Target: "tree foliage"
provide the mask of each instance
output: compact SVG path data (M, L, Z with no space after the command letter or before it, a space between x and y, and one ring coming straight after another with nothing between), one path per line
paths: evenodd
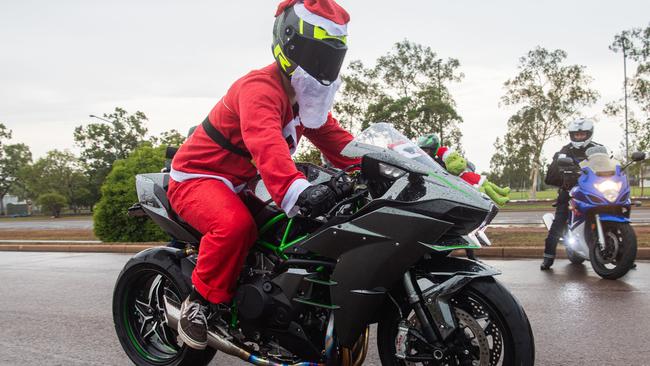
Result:
M3 201L3 197L16 188L19 183L19 175L21 170L32 161L32 155L27 145L21 143L17 144L8 144L6 143L12 136L11 130L7 129L5 125L0 122L0 215L5 215Z
M459 150L461 134L459 127L462 120L455 108L455 102L448 88L448 83L460 81L463 76L458 70L460 65L458 60L454 59L443 60L430 48L406 40L397 43L391 51L377 60L375 66L370 68L365 67L361 61L354 61L349 65L347 74L342 76L344 86L335 109L343 126L354 132L364 129L373 122L386 121L392 123L410 139L430 132L437 132L446 144L455 145Z
M23 184L22 196L36 201L42 194L49 193L57 193L63 196L66 202L75 212L79 209L85 207L90 207L93 203L89 182L84 172L81 161L69 151L52 150L32 164L23 168L20 174L21 180Z
M628 114L629 151L650 151L650 24L645 28L635 28L621 32L615 36L610 48L613 52L622 53L625 48L625 56L637 65L632 77L624 81L631 92L630 95L631 103ZM622 99L608 103L604 110L605 114L611 117L624 117L624 100ZM626 149L625 139L621 144L622 151ZM625 120L621 118L621 127L624 128Z
M168 236L149 219L145 217L128 217L127 210L130 206L138 201L135 184L135 178L136 174L157 172L165 163L165 146L154 147L149 144L143 144L125 159L118 160L114 163L113 168L101 188L101 200L97 203L94 213L94 230L97 237L104 241L111 242L119 241L134 242L167 240Z
M36 202L41 208L42 212L50 212L53 217L60 217L62 209L64 208L67 203L67 201L65 197L59 193L55 192L49 192L39 196Z
M511 164L516 166L520 161L529 161L531 197L536 197L537 183L543 162L542 157L543 148L548 140L563 133L567 122L578 115L582 107L595 103L599 94L590 87L591 77L586 74L586 66L566 64L567 52L558 49L551 51L541 47L537 47L521 57L517 75L504 83L506 94L501 98L504 105L518 108L514 115L508 120L508 131L501 145L499 155L493 162L496 168ZM499 161L505 157L511 157L513 161ZM516 148L521 151L508 151L509 148Z
M91 183L91 194L96 201L99 197L99 189L110 170L115 160L127 158L130 153L144 142L147 131L145 124L147 117L143 112L138 111L130 115L124 109L116 107L113 113L102 115L109 122L93 123L76 127L74 133L74 141L81 149L80 159L84 164Z

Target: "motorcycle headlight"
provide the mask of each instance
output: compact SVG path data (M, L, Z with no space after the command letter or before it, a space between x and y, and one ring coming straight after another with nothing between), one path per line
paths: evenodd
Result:
M595 188L603 194L606 199L610 202L615 202L619 195L622 187L622 182L615 182L611 180L605 180L601 182L594 184Z
M386 164L380 162L379 165L379 173L383 176L390 179L397 179L401 177L406 174L406 171L396 167Z

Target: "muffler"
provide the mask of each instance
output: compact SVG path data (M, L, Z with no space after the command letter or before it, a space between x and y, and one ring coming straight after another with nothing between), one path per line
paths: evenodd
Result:
M248 362L255 365L266 366L287 366L287 364L276 363L259 357L254 355L242 348L234 344L213 331L208 331L208 346L214 349L239 358L244 361ZM180 317L180 307L176 305L165 296L164 295L165 311L165 316L169 327L177 331ZM324 364L320 364L309 362L299 362L288 366L324 366Z

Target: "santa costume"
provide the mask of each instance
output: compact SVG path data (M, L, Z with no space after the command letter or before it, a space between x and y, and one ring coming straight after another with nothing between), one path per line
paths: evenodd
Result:
M209 113L206 119L180 148L173 160L168 195L174 211L188 223L202 233L197 264L192 276L192 282L199 294L212 303L228 302L232 298L237 278L249 249L256 240L257 229L253 218L239 196L248 181L260 174L274 202L290 216L297 213L296 201L303 190L310 186L304 175L298 171L290 155L295 151L302 136L307 137L334 166L342 168L359 162L342 156L341 149L354 138L329 113L339 81L336 69L336 79L329 83L312 77L317 71L326 76L332 74L332 70L317 70L312 66L317 64L305 58L303 64L293 61L305 55L296 54L296 47L289 42L299 42L304 32L310 31L310 37L345 39L347 35L348 14L332 0L290 1L279 4L276 17L285 17L289 11L300 19L299 35L273 45L276 62L261 69L252 71L235 82ZM288 77L296 95L297 104L293 106L283 84L283 77Z

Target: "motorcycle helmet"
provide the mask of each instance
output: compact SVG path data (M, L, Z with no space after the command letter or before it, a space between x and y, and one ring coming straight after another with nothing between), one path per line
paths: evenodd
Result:
M272 53L279 67L286 76L290 78L294 71L299 67L323 85L330 85L338 78L347 49L347 24L350 20L347 12L332 0L308 0L302 1L288 0L281 3L278 7L273 33Z
M568 124L569 137L574 148L578 149L583 148L591 142L593 135L594 128L594 124L592 120L584 118L580 118L572 121Z
M432 133L430 134L424 135L418 138L417 144L420 148L428 153L433 154L439 149L441 145L439 135Z

